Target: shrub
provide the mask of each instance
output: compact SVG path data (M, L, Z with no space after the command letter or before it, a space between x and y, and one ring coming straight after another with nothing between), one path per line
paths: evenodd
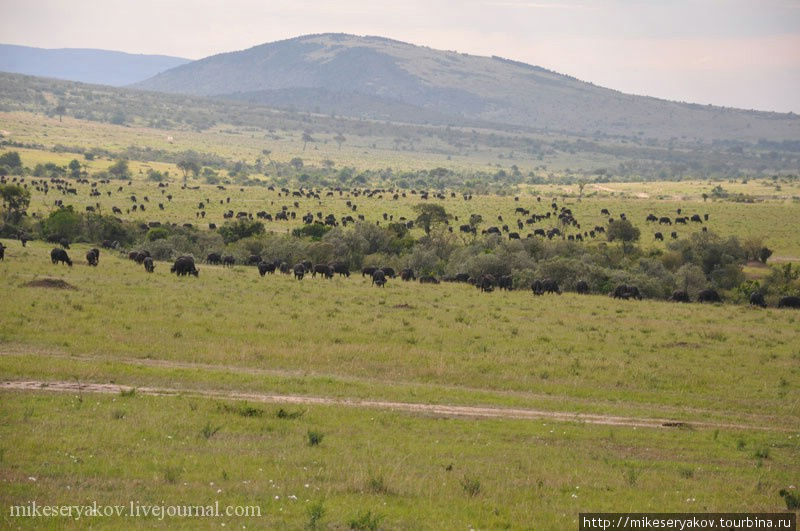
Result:
M377 530L383 517L378 514L373 514L370 510L351 519L348 523L350 529L357 530Z
M230 243L235 242L241 239L262 234L266 231L262 222L256 221L252 221L248 219L242 219L232 222L227 222L217 230L222 237L225 243Z
M479 479L474 477L466 476L460 482L462 487L467 494L471 497L475 497L480 493L481 489L481 483Z
M307 433L308 442L310 446L316 446L320 444L324 438L324 434L318 431L314 430L309 430Z
M167 238L169 235L169 230L163 227L152 227L147 233L146 237L148 241L154 241Z

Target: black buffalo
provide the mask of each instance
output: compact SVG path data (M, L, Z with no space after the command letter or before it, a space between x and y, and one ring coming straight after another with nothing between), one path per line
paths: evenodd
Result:
M409 281L417 279L412 269L408 268L401 270L400 274L400 278L404 281Z
M368 275L371 277L374 272L375 272L377 268L375 267L364 267L362 270L362 277Z
M227 255L223 257L222 258L222 264L223 266L232 267L235 263L235 258L231 255Z
M372 284L381 287L385 286L386 280L386 276L385 272L381 269L375 269L372 274Z
M58 248L54 248L51 252L51 260L53 264L64 263L71 267L73 264L67 253L64 249Z
M262 261L257 265L260 276L265 276L268 272L273 273L275 269L274 264Z
M391 278L395 278L396 274L394 269L390 267L383 267L381 269L387 277Z
M261 256L257 255L250 255L247 259L246 264L249 265L256 265L262 261L262 260Z
M670 300L674 302L690 303L691 302L690 298L688 294L685 290L675 290L671 295Z
M532 281L531 289L535 295L542 295L545 293L552 293L561 294L561 291L559 287L557 282L551 279L537 280Z
M428 275L423 275L419 277L419 282L422 284L439 284L439 280L432 276Z
M513 279L512 275L502 275L497 280L497 286L499 289L512 290L513 288Z
M333 269L333 272L339 274L340 276L344 276L349 277L350 275L350 271L348 265L344 263L340 262L334 262L328 265Z
M146 257L143 263L146 272L151 273L153 272L155 267L153 259L150 257Z
M496 282L495 277L490 274L482 274L477 278L475 286L482 292L493 292Z
M2 261L4 260L4 256L5 248L1 242L0 245L0 261Z
M333 269L329 265L323 264L315 264L312 269L312 278L319 274L324 278L328 279L333 278L334 274Z
M196 268L194 258L190 256L179 256L174 263L170 270L170 273L174 273L178 276L183 276L192 275L196 277L199 277L199 272Z
M212 265L218 265L222 263L222 256L218 253L209 253L206 259L206 263Z
M306 270L306 269L302 263L299 263L294 266L292 270L295 278L298 280L302 280L305 274Z
M590 288L588 282L584 280L580 280L576 283L575 287L575 291L579 294L587 294L590 292Z
M785 296L780 299L778 303L778 308L800 308L800 297L794 296Z
M94 248L87 251L86 257L88 265L93 266L97 266L99 262L99 249Z
M715 290L711 289L707 289L701 291L698 295L697 301L702 303L707 302L715 303L722 302L722 300L720 296Z
M754 291L750 294L749 301L750 305L757 306L764 308L767 306L763 293L759 291Z
M641 294L637 286L622 284L615 288L611 295L615 298L628 300L632 298L634 299L641 300L642 298Z

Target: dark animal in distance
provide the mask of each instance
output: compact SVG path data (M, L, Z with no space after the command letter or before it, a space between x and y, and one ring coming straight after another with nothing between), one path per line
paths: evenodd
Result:
M589 283L584 280L579 280L575 285L575 289L576 293L581 294L588 294L590 291Z
M767 306L763 293L759 291L753 291L750 295L749 300L749 304L754 306L758 306L764 308Z
M178 276L183 276L192 275L198 278L199 273L195 265L194 258L190 256L181 256L176 259L170 270L170 273L174 273Z
M375 269L372 274L372 284L380 287L384 287L386 280L386 276L385 272L381 269Z
M714 289L706 289L698 293L697 301L702 303L707 302L716 303L723 302L720 296Z
M96 248L92 248L87 252L86 257L88 265L93 266L97 266L99 262L99 250Z
M417 279L412 269L408 268L404 269L402 269L400 273L400 278L404 281L409 281Z
M794 296L785 296L780 299L778 303L778 308L793 308L800 309L800 297Z
M146 257L144 261L143 262L144 267L146 272L151 273L153 272L155 267L153 259L150 257Z
M494 275L489 274L481 274L477 279L475 286L482 292L492 292L496 283Z
M64 249L58 248L54 248L51 252L51 260L53 264L64 263L71 267L73 264L67 253Z
M303 264L301 263L297 263L293 268L293 272L295 279L300 280L302 280L305 274L306 270Z
M611 295L614 298L627 300L632 298L634 299L641 300L642 298L641 294L637 286L622 284L615 288Z
M674 302L678 302L687 303L691 302L690 298L688 294L685 290L675 290L671 295L670 300Z

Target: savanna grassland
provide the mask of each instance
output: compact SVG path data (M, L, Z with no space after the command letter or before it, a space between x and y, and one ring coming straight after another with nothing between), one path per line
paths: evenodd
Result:
M42 504L185 504L258 505L261 517L195 519L95 518L92 527L147 526L396 529L486 528L574 529L580 511L781 511L788 507L778 491L797 487L800 472L800 311L733 304L679 304L658 300L614 300L605 293L534 296L529 289L482 293L466 283L429 285L392 279L381 289L360 274L329 279L270 274L260 277L255 267L198 265L198 278L170 275L170 262L158 259L152 275L127 257L127 251L155 242L145 240L101 251L99 266L89 267L83 257L97 242L71 242L72 267L50 263L51 242L1 239L6 251L0 266L4 300L0 320L0 501L3 525L18 527L83 527L86 521L10 518L7 507L35 500ZM443 189L444 199L420 199L417 185L369 196L353 194L353 182L336 184L342 167L406 170L447 164L446 156L372 148L370 142L304 143L298 131L272 140L219 130L176 134L168 142L163 131L20 113L0 114L0 129L20 135L17 150L25 167L81 161L82 180L62 177L75 194L30 189L29 222L48 218L58 199L82 213L88 205L105 215L117 206L124 222L194 224L200 239L225 222L223 212L295 211L298 218L263 223L276 238L303 226L303 213L363 216L369 224L415 219L420 202L441 205L449 215L455 245L472 245L482 229L505 224L517 232L517 207L544 214L553 202L571 209L584 228L565 227L569 235L583 232L623 213L641 230L641 252L664 252L668 242L654 242L653 232L677 232L678 242L706 228L722 236L758 239L774 251L770 262L744 268L748 279L768 274L770 263L794 262L800 255L800 181L784 177L635 182L506 183L496 194L472 193L468 185ZM190 150L264 166L245 181L216 167L213 179L184 174L169 157ZM128 161L131 179L99 183L93 176L115 164L117 157L52 150L56 144L121 151L132 145L166 151ZM703 224L660 226L645 222L647 214L676 217L676 213L710 215ZM303 157L313 170L305 185L301 173L281 174L291 157ZM476 236L457 231L473 214L481 215ZM618 244L599 237L581 245L616 249ZM357 186L391 188L393 176ZM303 185L320 197L285 195ZM488 159L464 162L464 168L489 168ZM378 258L399 269L402 259L382 254ZM416 224L409 236L420 240L425 232ZM160 173L163 186L148 177L149 169ZM544 222L519 229L523 238Z

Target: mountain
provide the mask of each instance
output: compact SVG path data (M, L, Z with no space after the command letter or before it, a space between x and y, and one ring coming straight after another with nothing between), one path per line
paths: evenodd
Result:
M46 49L4 44L0 44L0 71L114 86L125 86L149 78L163 71L188 63L189 59L159 55L137 55L120 52L94 49Z
M485 57L431 49L384 38L321 33L260 45L246 50L216 55L173 68L132 86L140 89L221 98L228 98L311 111L418 122L488 123L585 135L611 135L680 140L780 140L800 138L800 120L797 115L751 111L683 103L621 93L538 67L498 57Z

